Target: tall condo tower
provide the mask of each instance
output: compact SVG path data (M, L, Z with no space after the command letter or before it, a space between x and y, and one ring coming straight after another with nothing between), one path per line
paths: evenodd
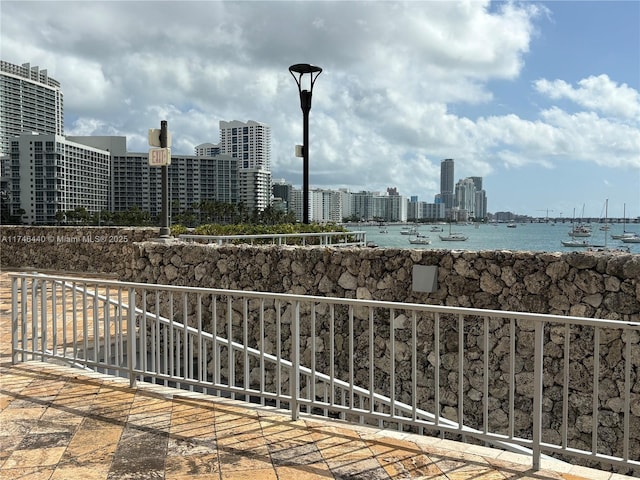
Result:
M245 123L238 121L220 121L220 147L221 153L238 159L239 191L239 201L250 211L256 210L261 211L270 205L271 195L271 134L269 125L253 121L249 121Z
M36 66L32 66L28 63L19 66L0 60L0 156L8 155L10 151L10 139L23 133L32 133L64 135L63 113L63 95L59 81L48 76L47 70L41 70Z
M238 121L220 121L220 145L221 153L227 154L239 159L239 169L261 169L270 171L271 157L271 131L268 125L250 120L245 123Z
M446 210L453 208L455 202L454 199L454 159L446 159L441 162L440 192L443 204L444 202Z

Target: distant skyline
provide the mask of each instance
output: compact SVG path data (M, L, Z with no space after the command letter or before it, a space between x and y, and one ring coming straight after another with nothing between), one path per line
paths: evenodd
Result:
M294 155L294 145L302 143L302 118L296 86L287 69L293 63L312 63L324 69L316 83L310 117L310 183L312 188L382 191L394 186L400 194L432 203L440 188L440 162L447 158L455 159L455 179L482 176L490 212L507 211L530 216L572 216L574 210L598 218L608 198L610 217L622 217L623 204L630 219L640 214L640 1L455 2L451 1L367 2L298 1L96 2L40 2L3 0L0 21L1 58L12 63L37 65L63 84L66 135L126 135L129 151L147 151L147 130L168 121L175 154L192 154L197 144L219 141L219 121L253 120L270 125L272 133L272 172L274 180L282 178L300 188L302 181L302 161Z

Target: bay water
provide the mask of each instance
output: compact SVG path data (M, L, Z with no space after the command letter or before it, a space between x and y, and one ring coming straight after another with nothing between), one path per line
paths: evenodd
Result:
M453 242L440 240L439 235L448 235L449 225L436 225L444 230L440 233L430 231L434 224L418 224L418 233L429 237L431 243L427 245L410 244L409 240L412 236L400 234L401 230L408 227L404 224L388 224L383 227L373 224L352 224L346 227L352 231L364 231L368 242L372 242L382 248L409 248L463 250L477 251L484 250L499 250L551 252L585 251L585 247L564 247L560 241L573 239L569 235L572 225L569 221L565 223L518 223L515 228L510 228L505 224L454 224L451 231L464 234L469 238L465 241ZM611 238L611 234L619 234L623 232L623 224L612 224L609 231L600 230L601 225L593 223L591 237L583 238L594 245L611 247L628 247L631 253L640 254L640 243L626 243ZM626 224L625 231L640 233L640 224ZM381 229L386 229L388 233L381 233Z

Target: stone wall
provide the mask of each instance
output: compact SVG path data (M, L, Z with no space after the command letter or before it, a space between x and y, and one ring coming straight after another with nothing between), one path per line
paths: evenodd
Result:
M124 281L353 298L554 314L640 322L640 255L589 252L557 253L494 251L475 252L421 249L387 249L186 244L178 241L145 241L157 237L157 229L70 229L3 227L0 232L0 265L4 268L26 268L109 273ZM640 336L637 330L628 334L608 330L601 335L600 352L599 431L602 451L620 455L624 383L624 345L629 341L632 353L631 452L640 452ZM577 326L571 330L569 433L572 446L589 449L591 444L593 329ZM544 439L558 441L558 427L562 414L564 327L551 327L546 333L545 358ZM481 386L483 330L480 320L465 327L465 421L481 426L482 415ZM517 339L516 380L516 431L526 430L532 409L533 357L533 328L519 321ZM492 323L490 388L492 424L506 421L505 378L510 377L506 326ZM456 419L458 323L448 319L442 336L441 365L443 416ZM427 406L432 399L433 345L424 334L418 345L423 355L418 361L419 402ZM411 362L404 349L396 345L396 393L401 401L410 401ZM432 294L412 291L413 265L438 266L437 288ZM381 370L391 362L388 329L384 322L376 326L376 362ZM357 364L366 365L354 375L362 385L368 385L368 363L364 349ZM411 329L399 323L397 340L409 343ZM381 392L390 385L384 373L375 379ZM418 326L421 335L434 328L427 317ZM368 345L366 330L360 330L354 345ZM336 340L346 346L348 333L337 329ZM307 347L302 353L302 359L311 355Z
M125 256L125 247L158 237L158 228L104 227L46 227L0 226L0 269L33 270L52 270L62 272L95 273L108 273L120 278L127 263Z
M1 226L0 231L0 268L109 273L121 280L355 298L542 313L640 322L640 255L626 254L616 255L589 252L553 253L499 251L470 252L455 250L342 248L232 245L220 246L150 241L158 236L158 228L77 227L23 227ZM413 265L429 265L438 267L438 289L431 294L412 291Z

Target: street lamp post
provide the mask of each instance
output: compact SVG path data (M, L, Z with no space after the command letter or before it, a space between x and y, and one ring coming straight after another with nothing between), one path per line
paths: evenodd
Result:
M303 146L302 150L303 156L303 224L309 224L309 136L308 129L309 113L311 108L313 87L316 79L322 71L322 68L308 64L296 64L289 67L290 72L297 84L300 98L300 104L303 114ZM302 88L302 79L305 74L309 74L310 85L308 90Z

